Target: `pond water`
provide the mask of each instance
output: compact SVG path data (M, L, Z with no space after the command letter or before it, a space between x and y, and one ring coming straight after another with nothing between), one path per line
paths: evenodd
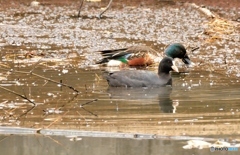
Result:
M190 4L170 1L158 1L154 0L146 2L132 1L116 2L100 21L96 17L105 3L91 2L86 3L81 13L83 17L77 18L77 12L79 1L68 1L60 3L54 0L32 7L29 0L23 0L10 3L0 2L4 7L0 8L0 134L0 153L5 154L123 154L227 154L239 154L239 151L232 152L220 151L211 152L209 147L239 147L240 139L240 105L240 75L239 24L238 20L239 8L232 9L228 11L218 8L212 8L234 21L219 18L210 19ZM188 54L196 66L189 68L180 67L181 73L173 73L173 86L158 88L109 88L107 83L103 76L108 68L98 67L94 63L102 57L95 51L133 46L134 45L147 45L162 52L166 46L174 42L182 42L187 48ZM148 70L156 71L155 67L149 67ZM199 47L194 51L190 50Z
M128 138L128 139L121 138L89 137L83 137L75 141L70 138L62 136L52 136L30 135L26 136L18 135L6 136L0 135L1 143L0 148L2 154L17 154L21 155L42 154L55 154L59 155L74 154L105 154L109 155L120 154L127 154L132 155L136 154L143 155L149 154L154 155L164 154L165 155L178 154L176 153L188 155L196 154L200 155L211 154L216 155L220 154L225 155L239 154L239 151L218 151L210 152L209 148L207 149L199 149L185 150L181 147L186 144L186 140L182 140L160 139L144 139L140 140Z
M77 129L93 131L135 132L172 135L172 134L191 135L201 134L205 135L210 134L218 134L222 133L229 134L239 133L239 114L240 88L239 80L234 78L229 78L223 75L207 72L202 72L190 71L189 73L173 74L173 87L151 88L110 88L103 76L104 73L100 70L85 70L73 68L66 69L47 70L40 67L33 70L34 75L22 74L19 69L18 72L9 73L8 80L2 82L1 86L26 96L35 102L36 107L25 115L26 109L30 109L33 105L20 97L9 92L1 90L1 112L2 118L1 125L17 125L27 127L44 128L42 127L55 128ZM35 74L67 84L78 90L79 94L70 89L37 76ZM231 126L232 130L223 131ZM26 67L24 70L32 70ZM5 114L7 110L9 115ZM63 71L68 72L64 74ZM193 129L188 131L191 127Z
M187 145L187 141L193 139L209 141L213 143L219 139L223 139L229 142L238 142L240 129L239 114L240 88L239 80L235 78L230 78L220 74L212 72L199 72L190 70L186 73L173 73L173 87L151 88L109 88L103 76L105 71L98 69L80 69L76 68L52 69L45 69L41 67L36 67L32 72L36 74L31 75L20 73L20 71L28 71L32 68L26 67L23 69L16 68L16 72L9 73L8 80L2 82L1 86L12 90L20 94L26 95L29 99L33 100L36 105L32 110L26 113L26 109L31 109L32 104L18 96L6 91L1 90L0 103L1 126L24 127L28 128L18 131L18 128L1 128L2 140L0 147L5 149L6 153L17 150L25 154L29 154L24 149L30 142L33 147L31 151L35 151L39 154L50 152L54 154L59 154L59 151L71 154L81 150L86 154L92 151L97 151L102 150L101 154L114 152L134 154L140 152L143 154L148 153L156 154L161 152L160 146L165 148L162 153L169 154L186 151L182 146ZM40 75L72 86L79 91L79 94L68 88L41 78L33 75ZM13 150L3 147L13 142L23 141L22 145ZM193 149L188 153L198 152L202 154L210 151L208 147L200 150ZM129 143L133 146L123 150ZM142 146L140 151L134 147ZM75 137L76 142L70 142ZM54 145L54 149L47 146ZM27 136L28 132L32 134ZM57 131L61 128L61 132Z

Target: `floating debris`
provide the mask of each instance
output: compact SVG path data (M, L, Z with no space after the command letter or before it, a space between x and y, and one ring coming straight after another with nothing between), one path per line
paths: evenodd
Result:
M230 143L225 141L217 140L216 142L212 143L207 142L202 140L189 140L188 142L187 140L187 145L183 146L183 149L191 149L195 148L200 149L209 148L213 149L211 148L216 148L231 147L240 147L240 144L234 144L236 143L232 144Z

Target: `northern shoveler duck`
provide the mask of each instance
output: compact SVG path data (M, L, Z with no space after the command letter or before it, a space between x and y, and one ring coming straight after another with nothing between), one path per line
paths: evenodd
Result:
M175 65L173 59L169 57L164 57L159 64L158 71L158 73L153 72L144 70L124 70L111 73L105 76L105 77L108 82L109 86L114 87L159 87L168 85L172 85L172 79L170 73L170 71L174 70L174 71L178 72L178 68Z
M159 52L147 46L134 46L127 48L111 50L107 50L99 51L102 55L104 59L102 59L96 63L99 64L107 63L107 66L121 66L125 65L132 66L145 66L152 65L152 64L160 62L160 61L163 57L165 53L165 55L174 59L175 58L180 58L186 65L190 65L191 61L187 54L185 47L182 44L178 43L173 43L175 44L171 44L165 49L164 54L162 53Z

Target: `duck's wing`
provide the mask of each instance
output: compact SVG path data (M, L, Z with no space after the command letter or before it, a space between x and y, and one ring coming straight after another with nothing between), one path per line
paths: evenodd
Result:
M151 65L157 63L158 63L162 60L163 56L163 52L160 52L155 50L148 46L133 46L129 48L125 51L132 54L130 55L129 53L128 60L133 60L133 66L134 64L134 60L138 60L140 58L144 59L142 60L144 61L139 64L144 65Z
M127 55L128 53L125 51L129 48L121 48L123 49L118 49L108 50L96 51L98 52L104 57L99 61L95 63L100 64L105 63L110 61L108 60L116 60L123 56Z
M162 57L162 53L159 52L147 46L131 46L131 47L119 49L109 50L98 51L103 57L104 58L96 63L99 64L107 62L110 60L116 60L121 58L132 59L142 57L148 57L150 56L152 60L152 57Z
M159 56L163 55L159 52L155 50L148 46L132 46L130 47L124 52L131 53L133 54L130 56L135 57L133 56L144 57L145 55L149 55L150 54L155 56Z
M104 57L107 57L115 55L116 53L120 53L125 51L129 48L122 48L120 49L116 49L108 50L96 51L100 53L102 53L100 54Z

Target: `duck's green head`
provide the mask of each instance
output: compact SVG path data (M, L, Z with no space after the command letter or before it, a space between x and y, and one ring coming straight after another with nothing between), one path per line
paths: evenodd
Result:
M191 63L191 61L187 54L185 47L182 44L178 43L174 43L172 44L171 44L166 48L164 52L167 56L172 58L175 59L173 58L178 58L182 59L182 60L185 64L190 65Z

